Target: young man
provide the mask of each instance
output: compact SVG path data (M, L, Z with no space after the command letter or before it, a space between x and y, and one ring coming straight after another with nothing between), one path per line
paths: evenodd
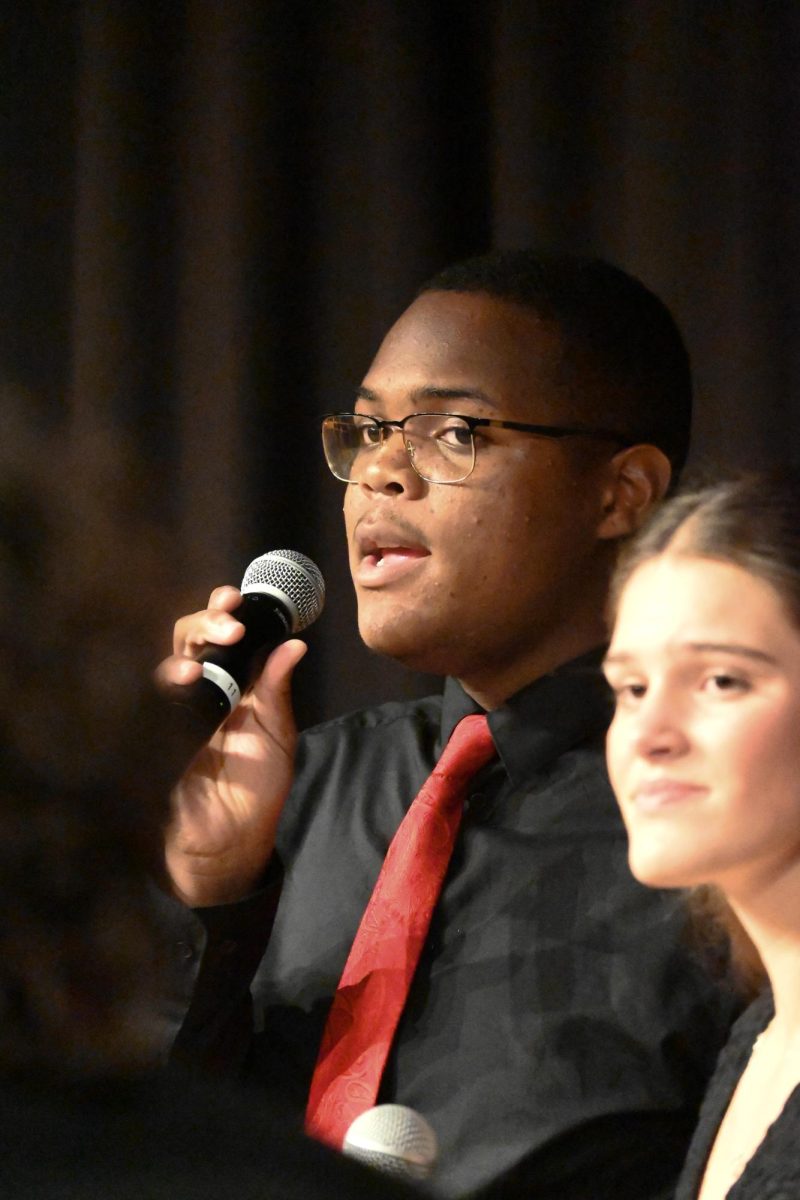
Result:
M472 786L446 877L384 1073L378 1100L404 1103L426 1115L442 1143L436 1187L457 1195L505 1177L537 1197L654 1197L668 1194L731 1010L680 944L683 920L677 900L640 889L627 872L625 838L605 776L601 748L610 710L599 670L607 582L620 540L639 526L685 458L691 403L689 359L666 308L636 280L602 262L539 258L523 251L495 254L451 268L429 282L387 335L358 392L354 414L327 423L325 445L330 467L346 483L344 515L362 639L374 650L446 679L443 696L351 714L295 737L289 679L305 648L294 639L275 650L255 688L181 782L167 856L177 895L198 910L205 933L187 923L186 939L204 959L175 1053L217 1062L247 1061L250 1073L281 1081L288 1104L303 1108L330 1003L389 842L457 723L465 714L486 712L498 755ZM208 609L177 622L174 654L161 673L172 684L197 678L196 653L208 642L233 643L243 632L231 615L239 592L226 587L213 592ZM250 1037L247 985L269 931L267 911L280 890L279 863L285 868L280 907L253 987L260 1034Z

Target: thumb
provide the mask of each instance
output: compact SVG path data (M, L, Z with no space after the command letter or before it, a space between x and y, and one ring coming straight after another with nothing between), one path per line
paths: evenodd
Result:
M299 639L294 638L281 643L267 658L264 669L254 688L257 697L263 688L274 697L280 697L291 700L291 684L294 670L305 655L308 648L306 643Z
M252 690L252 697L256 718L262 726L270 728L280 738L282 734L291 738L294 733L294 722L291 687L294 672L298 664L307 652L307 644L299 639L291 639L280 644L268 657L263 670Z

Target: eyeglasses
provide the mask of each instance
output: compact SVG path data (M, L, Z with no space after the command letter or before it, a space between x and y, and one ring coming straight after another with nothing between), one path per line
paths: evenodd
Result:
M622 446L633 445L631 439L613 431L594 427L542 425L445 413L412 413L398 421L390 421L364 414L345 412L326 415L322 421L322 440L328 466L336 478L349 483L370 461L394 430L400 431L412 467L423 480L439 484L456 484L467 478L474 468L476 457L474 431L480 427L506 428L545 438L585 437L610 440Z

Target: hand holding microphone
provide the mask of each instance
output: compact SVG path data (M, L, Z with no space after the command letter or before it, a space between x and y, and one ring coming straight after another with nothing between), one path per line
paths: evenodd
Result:
M278 817L292 781L296 733L290 691L292 673L307 647L291 636L309 625L323 608L324 590L323 578L312 561L293 551L274 551L252 562L245 575L241 591L231 587L214 589L207 609L180 619L175 625L174 655L161 664L157 676L171 703L167 719L174 724L188 768L174 792L174 818L167 837L166 862L178 894L188 903L201 906L238 900L255 886L271 854Z
M231 615L243 630L235 629L236 639L226 645L210 645L199 654L198 659L202 664L202 674L195 682L184 686L175 697L175 703L191 714L188 727L195 728L199 749L238 705L244 693L257 679L270 652L287 639L306 628L318 617L324 605L325 589L321 573L311 560L295 551L279 550L270 552L252 561L245 572L240 591L241 599Z

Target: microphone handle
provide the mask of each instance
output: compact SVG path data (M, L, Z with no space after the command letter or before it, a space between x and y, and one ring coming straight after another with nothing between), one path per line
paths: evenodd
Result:
M185 768L210 739L238 702L237 688L242 695L258 677L270 652L293 633L292 624L286 609L272 593L248 592L232 615L245 626L245 633L239 641L229 646L211 646L199 656L199 661L209 665L218 682L205 675L191 684L174 687L169 694L170 720L170 739L176 759ZM235 687L229 686L226 676L235 683Z

